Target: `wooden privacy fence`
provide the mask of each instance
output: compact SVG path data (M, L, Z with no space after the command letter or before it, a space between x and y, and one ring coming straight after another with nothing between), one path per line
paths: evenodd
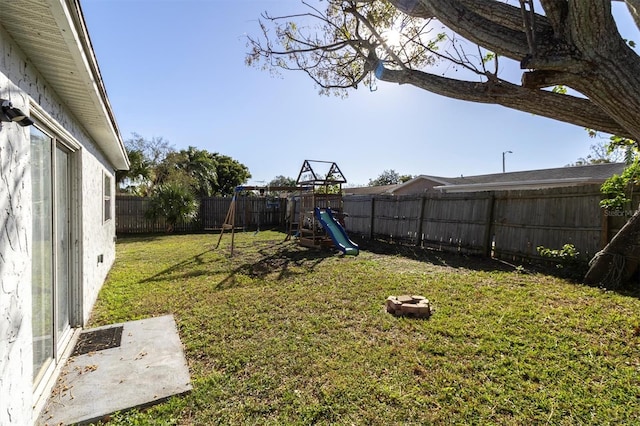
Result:
M348 196L344 198L345 223L348 233L369 239L380 238L412 245L498 257L504 259L539 259L536 247L541 246L556 250L568 243L572 244L579 250L581 259L589 259L602 248L624 223L626 214L607 215L598 204L602 197L598 185L558 188L539 190L482 192L474 193L427 193L417 196Z
M256 197L238 197L236 201L235 214L235 224L237 228L252 229L257 229L261 227L284 226L284 218L286 203L286 199L276 199ZM155 222L145 219L145 213L149 206L150 198L125 195L117 195L116 200L116 233L121 234L166 232L166 223L161 219ZM197 219L189 223L178 222L175 227L175 232L199 232L221 229L230 206L232 197L209 197L201 200Z
M598 205L602 197L598 185L539 190L462 193L427 193L416 196L353 195L343 197L346 230L350 235L370 239L379 238L401 243L449 251L477 254L511 260L540 258L536 248L542 246L552 249L560 249L566 243L574 244L583 260L589 259L606 245L633 212L627 211L607 213ZM255 197L238 197L236 204L235 224L237 228L250 229L279 226L284 228L286 221L287 200ZM165 232L164 221L154 223L145 219L144 214L150 201L146 198L119 195L116 199L116 229L118 233L142 233ZM231 202L231 197L202 199L197 220L189 224L179 223L174 229L178 232L197 232L221 229ZM640 195L634 197L633 205L637 206L640 199Z

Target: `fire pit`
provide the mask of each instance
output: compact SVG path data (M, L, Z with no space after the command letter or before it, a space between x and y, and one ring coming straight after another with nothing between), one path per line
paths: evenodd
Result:
M429 318L431 314L430 301L423 296L409 295L403 295L399 296L388 296L386 303L386 311L396 316L404 316L418 318Z

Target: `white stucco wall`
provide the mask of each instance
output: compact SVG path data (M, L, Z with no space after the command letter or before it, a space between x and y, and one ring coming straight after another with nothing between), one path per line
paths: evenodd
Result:
M4 126L0 131L0 425L27 424L31 413L32 386L31 381L32 368L31 331L31 264L29 260L31 233L31 186L28 166L29 142L27 130L14 126ZM0 73L0 96L4 95L4 89L9 85L5 77Z
M83 246L82 264L84 293L83 302L83 324L89 319L92 307L98 295L100 289L115 259L115 178L113 170L108 168L99 153L91 152L93 148L89 147L82 152L82 192L84 196L82 202L83 218L82 222ZM103 222L103 185L104 173L110 174L112 200L111 209L111 219ZM102 262L98 261L98 256L102 256Z
M0 134L0 425L28 424L31 418L32 388L31 377L32 373L31 324L31 263L29 259L31 248L31 183L29 165L29 130L10 124L3 124ZM10 81L11 76L21 73L20 66L16 61L19 57L11 44L7 42L5 33L0 32L0 98L11 98L18 108L28 107L26 95Z
M0 425L30 425L39 414L32 409L39 396L33 394L31 310L31 207L30 146L29 127L24 128L12 123L4 123L0 133ZM79 239L72 244L77 248L80 265L82 293L80 318L84 324L88 318L101 286L115 258L115 230L114 219L105 223L102 219L103 193L102 179L105 172L112 175L112 186L115 181L112 167L57 96L54 89L42 78L4 30L0 26L0 98L9 99L14 106L28 113L30 100L35 101L56 123L69 132L81 147L73 156L72 164L78 168L74 172L77 193L76 226ZM101 264L96 260L101 253L105 258ZM43 393L46 398L48 389Z

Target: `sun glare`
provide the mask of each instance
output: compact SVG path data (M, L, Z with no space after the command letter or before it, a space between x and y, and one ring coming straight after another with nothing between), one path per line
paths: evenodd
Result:
M396 47L400 46L401 38L401 33L397 30L392 29L384 33L385 42L386 42L389 47Z

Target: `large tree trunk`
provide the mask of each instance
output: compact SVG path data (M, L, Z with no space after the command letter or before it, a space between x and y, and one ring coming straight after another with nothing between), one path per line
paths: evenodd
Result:
M590 285L596 285L611 289L618 288L629 282L636 271L640 262L640 208L634 214L606 246L603 250L596 254L590 263L590 268L584 279L584 283Z

